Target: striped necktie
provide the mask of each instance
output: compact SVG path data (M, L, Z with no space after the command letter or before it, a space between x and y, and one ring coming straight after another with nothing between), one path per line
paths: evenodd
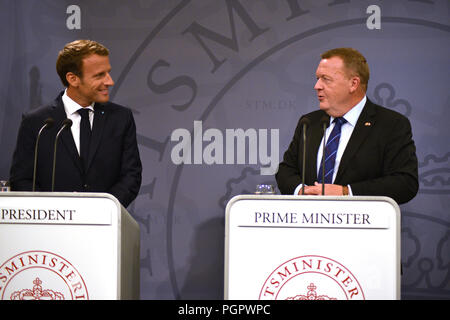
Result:
M335 125L329 137L325 147L325 177L324 182L327 184L331 184L332 182L335 164L336 156L340 138L342 125L347 122L344 118L340 117L334 119ZM320 167L318 177L318 182L322 183L322 169Z

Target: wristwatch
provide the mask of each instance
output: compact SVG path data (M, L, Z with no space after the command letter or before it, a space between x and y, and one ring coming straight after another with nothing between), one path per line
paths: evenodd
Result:
M342 191L344 196L348 196L349 194L348 186L343 186L343 190Z

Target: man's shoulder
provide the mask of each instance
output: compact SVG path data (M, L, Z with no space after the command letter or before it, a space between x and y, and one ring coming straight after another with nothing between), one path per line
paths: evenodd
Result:
M409 120L406 115L403 114L398 111L382 106L378 104L374 103L368 99L366 106L371 109L371 113L372 112L378 117L387 121L393 121L391 122L401 121L405 121L409 122Z
M370 115L374 116L382 120L387 123L395 123L399 121L402 122L410 122L406 115L403 114L398 111L388 108L372 102L371 100L367 99L366 105L364 107L363 112ZM319 109L302 115L299 120L299 124L302 118L307 118L313 123L317 123L321 121L322 117L327 116L326 112Z
M95 105L95 108L99 108L99 109L107 111L109 113L117 115L130 115L132 112L130 108L110 101L105 103Z
M322 110L316 110L314 111L313 111L303 115L300 119L300 120L303 118L307 118L311 120L309 121L316 122L321 121L319 120L323 118L321 117L327 116L326 112L325 112Z
M33 120L36 119L41 120L51 116L51 115L54 111L59 105L63 107L61 99L60 101L60 96L57 97L57 98L46 104L40 106L36 108L24 112L23 117L25 119Z

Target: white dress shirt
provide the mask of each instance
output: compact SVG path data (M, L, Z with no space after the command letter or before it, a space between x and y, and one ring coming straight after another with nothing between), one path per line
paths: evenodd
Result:
M343 117L347 122L342 125L341 130L341 134L337 151L336 156L335 164L332 181L334 183L337 173L341 159L348 143L355 127L359 117L366 103L367 98L365 95L362 100L346 113ZM323 151L323 137L322 139L319 148L317 156L317 161L318 177L321 173L321 164ZM335 123L333 123L335 117L330 117L330 124L325 133L327 140L331 132L334 127ZM294 195L297 195L303 185L301 184L294 190ZM349 194L352 195L351 187L349 186Z
M74 139L75 144L79 154L80 154L80 129L81 115L77 111L83 106L81 106L73 100L67 95L67 88L62 97L63 102L65 111L68 119L72 120L71 132ZM94 116L94 108L93 110L94 103L90 104L92 105L85 107L90 110L89 115L90 124L92 129L93 120Z

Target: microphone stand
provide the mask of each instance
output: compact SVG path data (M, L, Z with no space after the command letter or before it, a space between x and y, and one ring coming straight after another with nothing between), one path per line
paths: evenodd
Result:
M34 156L33 175L32 190L34 193L35 189L36 181L37 161L38 148L40 137L42 133L45 128L50 128L53 126L54 122L53 118L48 118L44 121L45 123L41 128L38 133L36 140L35 147Z
M311 121L307 118L303 118L301 121L302 126L303 142L303 149L302 168L302 195L304 195L305 189L305 176L306 164L305 166L306 160L306 130L310 122Z
M52 185L51 190L53 193L54 189L55 174L56 162L56 157L57 143L60 135L62 131L66 128L70 128L72 125L72 120L68 119L65 119L62 124L62 126L58 132L55 139L54 148L53 160L52 179Z
M326 137L326 131L329 120L330 119L326 116L322 116L321 120L323 127L323 141L322 160L322 165L321 163L322 169L322 195L325 195L325 180L324 182L325 176L325 157Z

